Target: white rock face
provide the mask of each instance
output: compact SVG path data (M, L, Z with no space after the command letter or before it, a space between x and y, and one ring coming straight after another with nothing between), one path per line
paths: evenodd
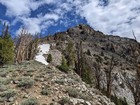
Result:
M127 102L131 105L134 105L134 100L133 95L129 88L127 87L125 83L122 79L124 78L121 73L118 72L116 76L117 76L118 79L113 81L114 89L113 88L114 91L113 92L119 97L123 99L126 98ZM133 73L131 74L132 73L127 71L126 73L128 74L126 75L130 75L127 77L133 78L134 77ZM120 85L125 85L123 87Z
M35 56L35 60L42 63L43 64L48 65L48 63L43 55L45 54L49 54L48 53L50 49L50 44L43 44L38 46L39 50L39 53Z

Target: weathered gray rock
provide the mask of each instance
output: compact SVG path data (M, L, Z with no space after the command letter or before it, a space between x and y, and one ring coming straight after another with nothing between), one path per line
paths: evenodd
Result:
M10 102L13 102L15 99L15 97L11 97L7 100Z
M51 50L50 49L49 54L53 55L52 56L52 62L51 63L56 66L59 65L61 65L62 58L62 54L59 50L55 49Z

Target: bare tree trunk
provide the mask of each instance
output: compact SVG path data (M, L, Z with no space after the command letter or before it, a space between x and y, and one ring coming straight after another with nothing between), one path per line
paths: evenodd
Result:
M77 62L75 63L76 71L79 75L80 76L82 76L82 72L83 64L83 55L82 42L78 43L77 43L76 47L77 51L76 49L77 57Z
M94 62L93 65L94 69L93 67L95 76L96 82L96 88L100 90L101 88L101 83L100 85L101 79L101 75L102 77L101 72L101 65L99 61L100 60L95 60L98 62Z
M76 71L79 75L80 77L81 75L81 70L80 57L80 47L78 43L77 43L76 47L77 51L76 50L77 54L77 58L76 67Z
M34 57L36 53L38 45L38 36L35 37L35 40L33 36L27 33L23 30L22 29L21 36L20 34L17 38L16 47L16 56L15 54L16 59L15 57L17 63L20 63L25 60L32 60Z
M107 97L110 98L111 98L111 78L109 77L107 84Z
M111 98L111 94L112 82L112 73L114 66L114 61L115 63L114 58L112 55L111 61L109 67L106 71L107 85L107 97L110 98Z

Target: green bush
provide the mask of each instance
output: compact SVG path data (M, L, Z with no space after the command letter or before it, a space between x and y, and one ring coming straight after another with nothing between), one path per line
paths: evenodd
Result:
M83 69L82 76L81 77L84 82L88 84L91 84L92 82L92 78L91 74L90 69L86 67L86 68Z
M115 103L115 105L128 105L128 104L125 98L124 99L120 98L119 98L115 95L113 96L111 96L111 101Z
M59 80L55 80L55 84L56 83L60 85L64 85L65 81L64 79L57 79Z
M49 91L46 87L45 89L42 89L41 93L42 95L46 95L46 97L49 93Z
M63 72L68 73L69 69L69 66L68 66L66 61L64 57L62 57L62 62L60 66L58 66L58 69L62 71Z
M66 97L64 97L59 101L60 105L66 105L64 104L68 105L72 105L71 101L69 101L71 100Z
M0 91L2 92L6 90L7 90L7 86L1 83L0 84Z
M33 98L29 98L29 99L23 101L20 105L39 105L39 101L38 103L37 99Z
M16 95L16 91L12 89L8 89L10 90L5 91L0 94L0 96L6 99L8 99L15 96Z
M0 77L0 84L6 85L10 83L11 79L4 78Z
M70 97L79 98L85 100L92 100L90 96L88 94L79 92L79 90L78 89L68 88L66 91Z
M91 56L91 53L89 49L87 51L87 55Z
M52 62L52 55L50 53L47 58L47 62L50 63Z
M1 97L0 98L0 103L6 102L5 101L5 99Z
M87 101L89 100L93 100L92 99L88 94L83 93L79 93L79 98Z
M7 75L7 71L4 71L0 72L0 77L6 77Z
M93 77L91 68L88 64L87 62L88 62L86 59L85 55L81 60L81 65L79 66L82 66L81 71L81 76L82 80L88 84L91 84L93 80L92 77Z
M79 95L79 93L77 89L70 88L66 90L69 96L72 97L77 98Z
M34 82L35 81L30 78L21 78L20 80L19 78L19 83L17 85L18 87L31 88L33 86Z
M63 72L68 73L69 69L70 68L66 65L61 65L57 67L59 68L58 69L62 71Z

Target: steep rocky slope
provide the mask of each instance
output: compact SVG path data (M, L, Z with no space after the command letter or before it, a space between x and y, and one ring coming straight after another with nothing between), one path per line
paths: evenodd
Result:
M93 63L96 62L96 58L99 57L100 57L102 61L101 65L101 69L103 72L102 81L101 81L103 86L107 85L106 84L106 80L105 71L106 67L108 67L110 60L112 56L115 58L115 66L113 70L113 79L112 94L115 94L120 97L123 98L125 97L130 104L134 104L134 100L131 92L127 87L125 83L122 81L123 75L129 75L130 78L135 76L135 71L136 69L134 63L135 63L135 59L133 55L133 51L136 55L137 54L139 53L133 49L136 43L138 44L135 40L127 38L123 38L118 36L104 35L102 32L96 31L89 26L87 25L81 24L69 29L65 32L56 33L55 35L46 37L47 38L42 40L45 41L46 41L52 44L52 51L55 49L57 49L63 53L64 54L65 54L65 50L68 45L69 42L72 42L74 44L75 48L74 49L76 53L76 45L81 42L82 42L82 48L84 53L87 53L88 49L90 51L90 55L85 55L88 60L87 59L89 66L90 64L91 68L95 68L94 67Z
M14 65L6 65L2 68L0 68L0 105L114 105L107 97L103 95L97 90L93 88L92 88L81 80L79 76L73 71L72 70L67 73L67 74L60 71L54 66L50 64L46 66L35 61L31 61L29 62L23 62L22 64Z

